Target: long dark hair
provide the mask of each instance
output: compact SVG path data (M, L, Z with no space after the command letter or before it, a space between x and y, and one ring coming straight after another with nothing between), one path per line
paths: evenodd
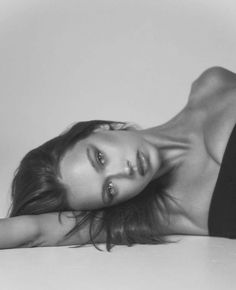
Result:
M20 163L14 175L11 188L11 195L12 201L9 211L9 217L24 215L34 215L53 212L59 212L59 222L63 211L71 210L68 204L67 197L67 191L65 185L61 182L59 174L59 165L60 161L66 152L77 142L87 137L97 128L102 125L109 126L109 130L117 130L117 128L124 130L130 129L129 126L125 126L126 123L102 120L91 120L93 121L79 122L74 125L68 130L27 153ZM166 191L171 178L171 171L157 180L151 182L140 194L129 200L119 204L109 207L92 210L72 211L73 216L76 220L76 225L64 236L67 237L86 226L89 226L89 240L85 243L91 243L98 249L95 239L102 233L105 233L106 247L108 251L115 245L121 244L130 246L137 243L142 244L151 244L166 243L167 241L162 233L162 229L160 221L160 216L164 216L168 217L166 204L167 198L171 198Z

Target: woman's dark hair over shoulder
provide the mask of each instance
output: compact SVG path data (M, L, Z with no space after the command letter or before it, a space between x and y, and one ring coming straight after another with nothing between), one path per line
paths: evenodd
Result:
M87 137L97 128L102 125L108 125L110 130L118 130L116 125L125 123L111 121L95 120L77 123L65 132L31 151L25 155L15 173L12 184L11 193L12 202L9 212L9 217L24 215L34 215L53 212L59 212L59 221L62 212L71 210L68 205L66 188L60 179L59 166L59 162L66 152L77 142ZM90 239L87 243L91 243L96 247L95 239L102 233L105 233L106 241L106 245L108 252L115 245L126 245L130 246L136 243L145 244L154 244L166 242L163 236L159 217L165 215L166 211L166 198L169 197L165 190L168 185L170 177L170 172L164 176L152 182L139 194L135 197L122 203L109 207L93 210L73 211L74 218L76 219L76 226L64 237L66 237L83 228L89 226Z

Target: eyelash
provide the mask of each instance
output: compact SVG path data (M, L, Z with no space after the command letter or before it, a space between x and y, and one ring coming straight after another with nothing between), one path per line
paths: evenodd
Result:
M113 182L109 181L108 184L107 184L105 189L106 195L108 198L108 202L111 202L116 194L117 193L114 185ZM96 157L97 161L100 165L104 166L105 162L104 154L101 151L97 150L96 153ZM102 157L102 162L101 160Z
M103 155L103 153L97 150L96 154L96 158L98 162L100 165L104 166L105 162ZM102 155L103 160L101 163L101 158L100 160L101 156Z
M105 191L107 192L106 196L108 196L109 203L110 202L111 202L116 194L116 191L114 186L112 182L110 181L108 184L108 186L106 186L106 190Z

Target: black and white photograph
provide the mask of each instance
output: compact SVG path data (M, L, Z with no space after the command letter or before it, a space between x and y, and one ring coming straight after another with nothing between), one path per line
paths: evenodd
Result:
M63 290L68 289L95 290L235 290L236 281L236 2L231 0L0 0L0 255L0 290Z

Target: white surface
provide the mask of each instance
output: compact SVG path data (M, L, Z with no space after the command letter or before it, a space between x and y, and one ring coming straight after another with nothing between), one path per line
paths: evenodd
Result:
M234 290L236 283L236 241L222 238L194 237L179 237L181 239L178 243L165 245L139 245L128 248L123 246L115 247L111 253L98 251L91 246L80 248L56 247L4 250L0 251L0 290L58 290L71 289L92 290L96 289L129 290L168 290L172 289L181 290Z

